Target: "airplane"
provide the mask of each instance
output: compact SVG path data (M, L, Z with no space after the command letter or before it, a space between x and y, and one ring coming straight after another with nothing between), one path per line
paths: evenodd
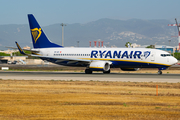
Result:
M141 68L157 68L158 70L158 74L162 74L162 70L164 70L178 62L177 59L172 56L168 52L160 50L147 48L84 48L86 47L76 48L66 47L56 44L52 42L48 39L40 26L33 15L34 14L28 14L29 25L30 27L30 31L34 48L30 50L32 54L28 54L28 55L38 57L49 62L50 62L54 63L58 65L71 66L82 67L86 67L85 72L87 74L92 74L93 71L101 71L106 74L110 73L110 69L113 68L121 68L121 70L126 71L136 71L140 69ZM27 55L27 54L23 51L27 49L22 49L17 42L15 42L21 54Z

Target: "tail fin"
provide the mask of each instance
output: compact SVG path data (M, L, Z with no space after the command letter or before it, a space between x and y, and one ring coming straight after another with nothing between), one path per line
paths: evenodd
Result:
M33 43L33 47L36 48L44 48L59 47L63 47L61 46L56 44L49 41L42 29L39 25L38 23L32 14L28 14L28 17L30 29L31 34Z

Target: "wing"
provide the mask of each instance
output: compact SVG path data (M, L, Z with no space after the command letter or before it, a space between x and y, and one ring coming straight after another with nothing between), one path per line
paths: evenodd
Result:
M26 54L23 50L19 45L17 42L15 42L17 46L17 47L21 54L28 55L30 56L42 58L43 60L52 61L53 59L54 63L58 64L59 63L66 62L66 64L88 64L92 61L90 60L80 59L68 58L53 56L42 56L39 54L37 53L40 51L28 50L32 52L32 54Z
M66 64L88 64L93 61L91 60L80 59L74 58L66 58L62 57L50 56L44 56L36 55L32 55L30 56L38 57L44 59L48 61L50 60L51 62L53 59L54 63L58 63L57 64L59 63L66 62Z

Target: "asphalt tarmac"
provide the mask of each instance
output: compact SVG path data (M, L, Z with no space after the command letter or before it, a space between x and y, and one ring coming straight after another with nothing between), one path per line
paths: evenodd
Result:
M108 74L98 73L88 74L77 72L38 72L40 71L32 72L27 72L21 71L23 72L11 71L0 71L0 79L3 80L64 80L83 81L114 81L133 82L161 82L176 83L180 82L180 74L162 74L162 75L147 73L112 73Z

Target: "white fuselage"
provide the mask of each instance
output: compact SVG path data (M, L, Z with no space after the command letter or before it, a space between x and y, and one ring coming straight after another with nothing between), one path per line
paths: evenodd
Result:
M44 48L38 49L43 57L54 58L62 58L87 60L96 61L110 61L114 67L145 67L149 68L150 67L155 68L168 67L176 63L177 63L177 59L172 56L167 52L161 50L145 48L75 48L63 47L61 48ZM52 60L48 59L48 61L56 63L56 60ZM63 65L67 65L64 62L63 60ZM61 62L58 62L58 64L61 64Z

